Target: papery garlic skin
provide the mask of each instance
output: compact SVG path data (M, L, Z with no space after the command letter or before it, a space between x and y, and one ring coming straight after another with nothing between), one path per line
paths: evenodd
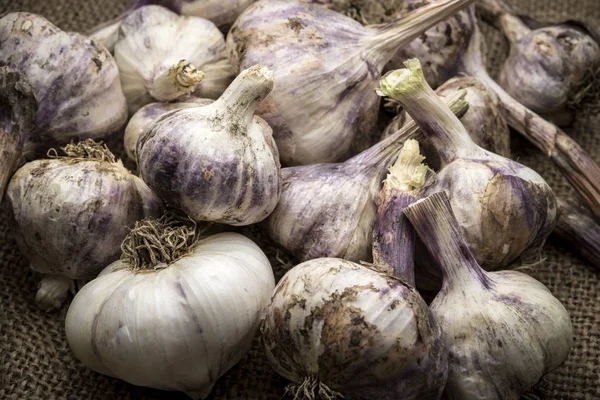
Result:
M90 368L100 373L122 379L132 384L166 390L181 390L193 398L204 398L208 396L216 380L240 360L249 348L274 288L274 277L269 261L260 248L249 239L236 233L222 233L199 240L193 247L190 254L168 265L160 264L156 270L131 271L121 260L111 264L95 279L82 288L75 297L67 313L65 326L68 343L77 358Z
M126 101L121 90L118 68L109 52L87 37L77 33L62 31L43 17L25 12L15 12L4 15L0 20L0 64L13 68L25 77L33 89L38 106L35 118L35 127L26 146L27 155L31 157L33 153L44 154L51 146L85 138L105 138L118 131L125 125L127 117Z
M437 324L415 289L401 280L342 259L322 258L303 263L288 271L277 285L261 328L263 342L269 364L281 375L299 385L309 376L348 398L389 399L400 397L408 399L439 399L445 383L447 357Z
M137 160L136 153L136 148L139 137L143 132L154 124L157 120L170 111L186 108L201 106L210 104L214 100L201 98L191 96L187 96L174 103L151 103L144 106L135 113L129 121L126 127L124 135L124 145L125 151L128 157L135 161Z
M273 74L268 68L258 65L242 72L219 99L210 105L173 111L160 119L150 128L143 132L137 143L138 166L142 177L164 202L183 211L197 221L212 221L239 226L252 224L263 220L273 211L280 197L281 183L279 157L270 126L262 119L253 115L260 101L269 93L273 86Z
M233 78L234 72L226 60L224 36L213 23L203 18L180 16L163 7L151 5L135 10L124 19L119 29L119 40L115 43L114 56L119 68L123 90L131 114L146 104L157 101L169 101L193 92L200 97L216 98L225 90ZM206 74L204 70L211 70L211 74Z
M5 198L11 225L20 251L29 261L32 269L42 273L59 275L71 279L93 278L102 268L119 257L121 243L128 233L128 229L138 220L155 215L162 209L161 203L141 179L133 175L118 162L114 163L83 160L51 159L34 161L26 164L15 173L9 184Z

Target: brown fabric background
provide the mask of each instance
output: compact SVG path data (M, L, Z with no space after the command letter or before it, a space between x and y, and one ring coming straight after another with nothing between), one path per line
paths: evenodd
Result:
M39 277L29 270L17 247L4 219L0 215L0 399L185 399L185 395L135 387L119 380L106 377L87 369L75 359L69 350L64 334L64 322L67 304L58 313L46 314L36 308L34 298ZM575 332L575 346L570 356L562 367L548 375L539 386L547 399L600 399L600 272L580 260L556 240L546 246L546 262L527 271L545 284L565 304L571 315ZM45 0L0 0L0 14L9 11L25 10L43 15L65 30L85 31L96 24L114 18L127 7L128 0ZM251 351L239 364L217 382L210 399L281 399L286 382L270 370L256 342ZM600 0L512 0L518 10L524 14L545 20L581 19L600 30ZM557 171L535 148L513 134L513 150L520 161L540 172L560 195L570 192L568 185ZM579 118L569 133L600 162L600 118ZM490 29L485 29L490 45L488 56L492 70L506 54L507 47L498 33ZM284 273L282 265L271 256L278 279Z

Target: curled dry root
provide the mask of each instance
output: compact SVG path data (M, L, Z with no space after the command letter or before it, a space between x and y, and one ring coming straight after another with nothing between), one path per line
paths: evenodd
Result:
M584 76L580 85L577 85L578 91L571 96L568 104L566 105L571 109L582 112L585 114L596 114L600 113L600 64L595 67L588 70Z
M326 385L314 377L306 377L300 385L290 384L285 389L284 397L288 394L292 395L294 400L328 400L343 399L344 397L342 394L331 389Z
M92 139L88 139L81 141L76 144L72 142L61 149L66 153L66 156L59 156L57 150L53 148L48 151L48 157L55 158L67 159L75 161L103 161L111 163L116 163L116 158L106 145L101 141L96 142Z

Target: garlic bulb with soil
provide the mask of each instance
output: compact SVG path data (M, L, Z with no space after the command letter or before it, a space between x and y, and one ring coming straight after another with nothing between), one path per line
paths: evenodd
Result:
M128 157L135 161L137 160L136 153L136 149L138 138L144 131L150 127L164 115L169 112L175 110L206 105L211 104L214 100L201 98L190 96L186 96L181 98L177 102L167 103L151 103L144 106L135 113L127 124L124 135L124 145L125 151Z
M441 0L384 25L366 27L343 15L318 5L285 0L258 1L246 9L235 22L227 38L227 46L231 63L242 69L259 62L274 70L276 84L274 90L260 105L258 112L273 127L282 162L286 166L341 161L373 144L380 101L373 92L382 70L398 48L412 40L428 28L469 4L473 0Z
M273 212L265 222L267 232L271 239L291 252L297 260L302 261L323 257L337 257L356 262L371 259L372 233L377 208L376 203L382 180L407 139L421 138L421 134L416 124L412 122L405 125L400 131L345 162L282 168L282 192L280 200ZM465 93L458 93L447 99L450 109L457 114L461 114L468 108L461 96Z
M553 192L546 182L534 171L521 164L485 150L475 144L464 127L429 86L425 80L418 60L412 59L405 62L407 68L391 72L382 78L380 94L389 96L398 101L420 126L424 135L437 150L441 163L441 168L432 184L425 189L425 193L444 191L448 194L459 222L461 232L473 255L484 268L491 270L505 267L519 256L526 261L537 261L546 238L554 228L557 215L556 202Z
M255 109L273 88L273 74L268 68L258 65L241 72L221 97L210 105L171 111L142 133L137 144L138 166L142 177L161 199L170 205L183 211L197 221L213 221L237 226L253 224L266 218L275 208L281 194L281 174L277 148L272 138L272 130L264 120L254 115Z
M98 277L86 285L77 293L67 313L65 326L68 343L77 358L94 371L124 380L132 384L173 391L183 391L194 399L207 397L217 379L238 362L248 351L275 285L273 273L268 259L256 244L244 236L234 233L221 233L199 239L199 232L194 221L183 222L170 213L157 220L139 221L123 243L122 259L107 266Z
M600 34L591 27L576 21L569 21L558 24L540 24L518 16L513 8L503 0L484 0L478 4L497 27L499 27L510 42L510 53L503 65L497 82L514 98L528 108L559 125L566 125L573 121L573 108L583 106L586 101L594 101L598 107L597 95L600 90Z
M163 206L143 181L124 168L121 162L116 160L107 147L89 140L65 146L66 156L56 156L51 159L33 161L26 164L15 173L8 186L5 199L9 222L12 227L18 247L23 255L29 259L31 268L46 275L36 297L36 301L43 310L58 308L67 296L71 280L93 278L102 268L119 257L121 243L134 223L138 220L157 215Z
M5 189L12 174L18 167L22 159L22 153L24 145L34 127L35 116L37 105L33 90L23 75L9 67L0 67L0 184L0 203L2 203Z
M510 158L510 134L507 123L498 110L498 99L494 92L488 91L483 83L476 78L465 76L459 76L451 79L437 88L436 94L443 98L451 95L457 91L462 90L466 91L465 100L469 105L469 109L459 119L468 132L471 138L476 144L484 149L505 157ZM382 134L382 139L390 136L402 127L407 121L413 119L403 110L391 121ZM437 167L439 163L436 152L426 140L421 142L429 164Z
M19 72L32 88L37 104L34 125L24 149L26 157L42 156L53 146L66 144L73 140L89 138L101 139L119 131L124 127L127 117L126 102L121 89L118 69L110 53L90 39L78 33L64 32L42 17L34 14L23 12L13 12L0 17L0 65L9 67Z
M518 400L521 394L533 387L543 375L559 367L567 357L573 345L573 331L568 312L544 285L527 275L516 271L487 272L480 267L463 238L462 233L447 196L443 191L432 195L407 207L404 211L432 256L443 270L443 287L431 304L430 308L442 331L442 336L449 348L449 369L448 380L444 394L445 398L453 400L486 399Z
M119 38L115 45L114 56L119 68L123 90L131 113L135 112L144 105L156 101L162 102L174 100L191 92L200 97L215 98L222 94L233 78L234 72L226 58L225 45L223 35L211 21L196 17L180 16L163 7L150 5L143 7L129 14L123 21L119 29Z

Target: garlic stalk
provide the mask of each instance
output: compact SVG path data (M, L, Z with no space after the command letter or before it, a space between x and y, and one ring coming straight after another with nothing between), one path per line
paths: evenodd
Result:
M276 287L261 327L262 339L269 364L281 375L293 383L286 389L295 399L439 399L446 381L448 356L438 325L418 292L403 280L366 266L335 258L319 258L300 264L288 271Z
M382 180L407 139L417 139L422 136L415 122L405 125L400 131L354 157L343 163L320 164L282 168L282 192L280 201L265 222L267 232L271 239L291 252L297 260L302 261L323 257L339 257L351 261L369 260L371 258L372 232L377 210L376 203ZM468 106L461 96L465 93L458 93L447 99L450 109L457 114L463 113Z
M221 233L199 239L199 230L193 221L184 222L170 213L157 220L139 221L123 243L122 258L106 267L98 277L86 285L77 293L67 313L65 326L67 340L76 357L87 366L97 372L124 380L132 384L172 391L182 391L193 398L207 398L216 380L237 363L249 349L274 287L274 276L268 259L256 244L244 236L234 233Z
M95 27L87 33L89 36L112 52L118 39L119 29L123 20L130 14L136 10L145 6L152 5L156 5L164 7L180 15L199 17L209 20L222 29L226 29L248 5L255 0L133 0L129 8L120 16L112 20L99 25Z
M272 130L264 120L253 115L260 101L273 89L273 74L268 68L257 65L242 72L217 101L205 106L171 111L142 133L137 143L138 166L142 177L161 199L170 205L183 211L197 221L213 221L239 226L253 224L266 218L275 208L281 194L281 178L278 152L272 138Z
M130 227L139 219L156 215L163 206L143 181L126 170L104 145L89 140L65 146L66 156L55 156L51 159L33 161L26 164L15 173L8 186L5 199L9 222L12 227L18 247L23 255L28 258L32 269L47 275L43 280L36 298L37 303L42 309L51 310L58 307L66 297L72 279L91 279L105 266L119 257L121 243L126 236Z
M483 83L476 78L465 76L458 76L447 81L436 89L436 94L443 98L451 95L457 91L462 90L466 91L465 100L469 105L469 109L459 119L468 132L471 138L476 144L484 149L510 159L510 133L506 122L498 108L498 99L494 92L488 91ZM388 137L402 127L411 117L403 110L391 121L382 134L382 138ZM424 152L427 156L428 164L437 167L439 163L436 152L427 141L423 141ZM428 69L424 69L424 74Z
M469 4L473 0L441 0L387 24L365 27L349 18L316 4L308 4L285 0L255 2L243 12L231 29L227 39L229 58L233 65L242 69L259 62L273 69L277 83L272 93L261 103L258 112L273 127L282 162L286 166L341 161L373 144L380 99L373 92L384 67L398 48L412 40L428 28Z
M119 68L123 90L131 113L135 112L144 105L156 101L171 101L192 92L199 97L215 98L222 94L233 78L234 72L226 59L225 46L223 35L211 21L196 17L180 16L163 7L150 5L131 12L123 21L119 29L119 37L114 49L115 59Z
M119 131L124 127L127 117L126 102L121 89L118 69L110 53L87 37L76 33L62 31L40 15L23 12L14 12L4 15L0 20L0 65L9 67L19 72L32 88L37 104L34 125L24 149L24 155L29 158L36 156L44 156L49 148L85 138L103 139Z
M10 67L0 67L0 152L1 156L0 161L0 203L2 203L6 186L12 174L17 168L22 158L22 152L24 144L33 130L37 103L31 87L24 76Z
M433 258L443 270L443 287L430 306L432 313L442 329L442 336L449 348L449 375L444 394L445 398L460 400L479 399L518 400L521 394L533 387L543 375L559 367L567 357L573 345L573 332L568 312L544 285L527 275L514 271L487 272L480 267L465 241L449 200L444 191L432 195L407 207L404 211Z
M450 198L466 243L478 261L484 268L493 270L505 267L519 256L524 260L533 261L539 259L544 242L554 227L557 214L555 198L551 188L537 173L523 165L485 150L475 144L464 127L429 86L425 80L418 60L412 59L405 62L407 68L388 73L381 80L380 94L389 96L398 101L421 127L424 135L437 150L441 163L441 168L432 184L426 188L426 193L445 191Z
M160 118L167 113L171 111L180 109L208 105L214 101L210 99L199 98L192 96L186 96L181 98L177 102L167 103L151 103L144 106L135 113L127 124L124 135L124 146L127 156L132 160L137 161L136 152L137 141L142 132L149 128Z
M573 198L566 199L557 197L560 214L553 235L561 245L565 242L569 245L569 249L577 253L590 263L594 267L600 269L600 224L596 217L584 206L580 202Z
M576 21L569 21L558 24L543 24L535 29L528 27L529 20L519 17L513 8L503 0L487 0L478 2L478 6L496 26L500 28L510 43L510 53L503 65L497 82L514 98L528 108L559 125L569 124L573 118L572 110L574 106L579 107L591 100L598 106L597 94L600 89L600 34L591 27Z

